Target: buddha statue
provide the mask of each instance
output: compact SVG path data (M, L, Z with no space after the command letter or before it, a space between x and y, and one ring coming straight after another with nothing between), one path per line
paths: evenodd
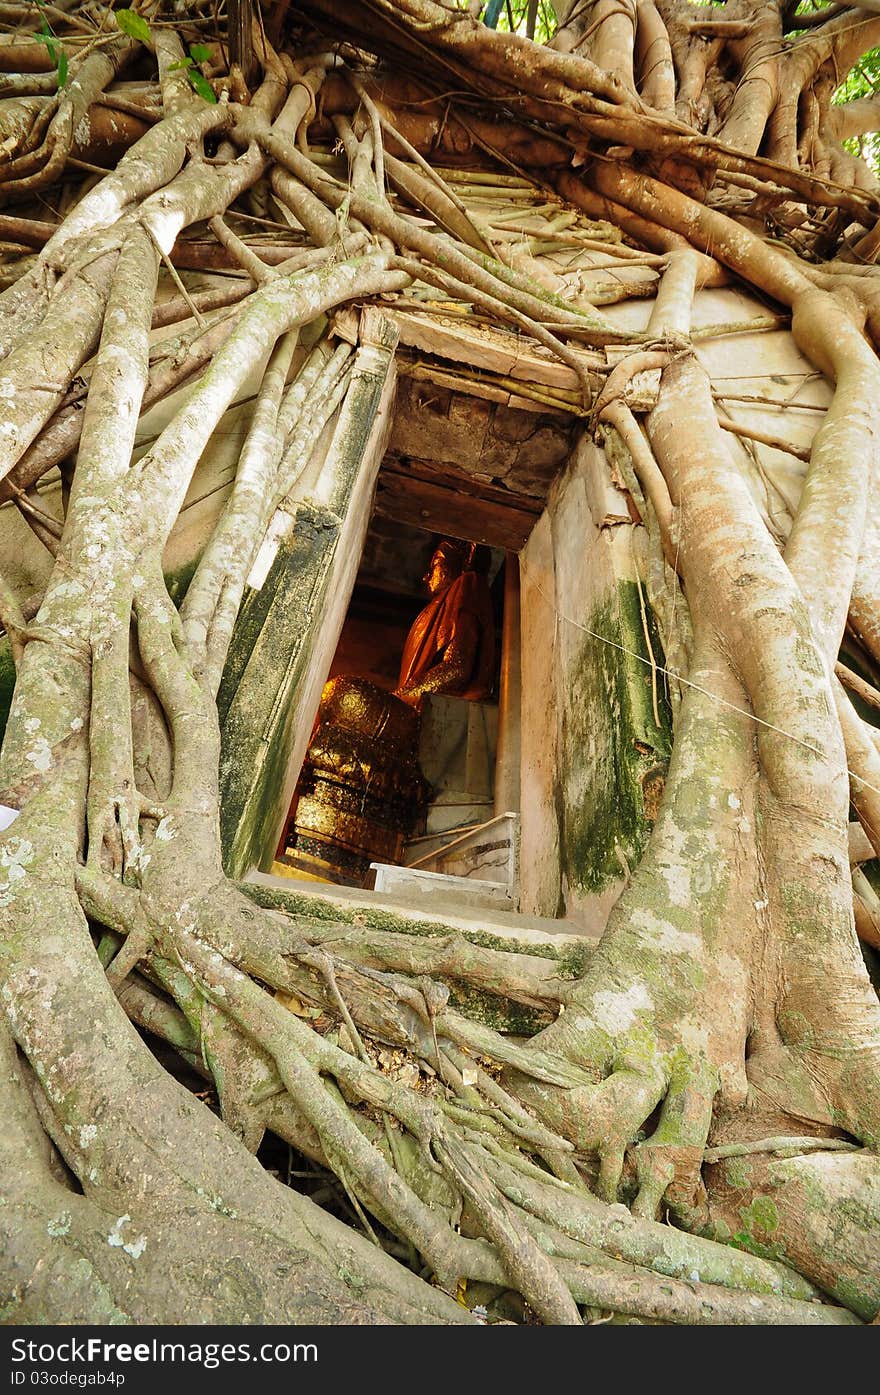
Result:
M432 598L413 623L404 646L396 696L418 710L429 693L447 693L475 701L487 696L492 686L494 659L494 624L490 594L485 571L488 549L477 549L474 545L447 539L438 544L423 580Z
M429 694L449 694L476 701L489 695L494 673L494 621L487 577L489 549L447 538L435 548L424 580L430 599L411 627L404 646L397 688L392 693L359 676L338 675L324 686L315 727L294 798L280 859L300 876L363 886L371 861L400 862L403 849L432 793L418 765L419 715Z

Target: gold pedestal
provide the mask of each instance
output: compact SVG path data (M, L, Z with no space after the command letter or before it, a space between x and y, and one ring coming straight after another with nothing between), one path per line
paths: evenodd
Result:
M420 771L417 758L419 714L390 693L363 679L341 675L324 685L317 726L298 784L281 861L296 873L349 885L364 886L371 861L399 863L407 837L411 835L431 792Z

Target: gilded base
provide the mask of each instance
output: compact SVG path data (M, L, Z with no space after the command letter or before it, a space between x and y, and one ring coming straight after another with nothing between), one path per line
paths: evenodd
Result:
M419 715L401 700L363 679L340 675L324 687L315 733L300 776L285 840L283 860L291 866L342 884L364 886L372 862L400 862L406 838L412 833L432 791L419 770L417 758Z

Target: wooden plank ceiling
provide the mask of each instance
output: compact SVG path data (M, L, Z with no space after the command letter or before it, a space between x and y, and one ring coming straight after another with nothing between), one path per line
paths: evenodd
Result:
M417 283L398 295L386 298L382 309L395 320L401 336L397 359L401 379L392 438L377 481L376 513L386 519L515 551L521 550L543 508L551 484L565 464L587 411L573 369L518 332L490 322L473 305L445 298L436 289ZM559 295L598 303L608 276L610 245L620 245L620 233L606 224L597 224L523 177L444 168L440 173L466 208L475 227L506 261ZM631 267L614 257L615 298L619 298L621 275L631 281L632 294L645 295L657 272L639 258ZM596 391L609 364L603 351L584 349L581 356Z

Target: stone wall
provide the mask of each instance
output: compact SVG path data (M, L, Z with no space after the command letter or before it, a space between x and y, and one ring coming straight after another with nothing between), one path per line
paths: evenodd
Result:
M670 715L662 677L662 649L638 578L635 549L641 545L643 531L632 525L623 493L613 486L605 454L584 437L565 474L553 490L544 515L521 556L523 633L522 826L520 853L520 909L534 914L563 916L594 934L601 928L646 845L671 743Z
M322 689L346 613L369 520L376 477L387 440L395 386L394 351L397 331L376 312L365 310L350 383L319 470L308 469L315 481L277 511L255 562L236 625L218 700L222 738L220 773L221 817L225 864L231 876L241 876L254 864L270 867L311 733Z

